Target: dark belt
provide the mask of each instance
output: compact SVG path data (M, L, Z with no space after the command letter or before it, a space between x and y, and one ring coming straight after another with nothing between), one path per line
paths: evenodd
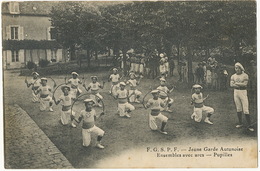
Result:
M244 87L241 87L237 88L234 89L238 90L246 90L248 88Z

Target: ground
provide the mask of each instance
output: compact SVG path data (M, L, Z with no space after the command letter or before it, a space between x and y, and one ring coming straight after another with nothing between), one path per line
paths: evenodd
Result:
M134 104L136 110L132 112L132 116L130 119L124 118L120 118L116 113L117 102L108 93L110 87L110 83L106 83L104 88L100 94L104 97L105 111L105 115L95 124L105 131L105 135L102 142L106 149L101 150L93 147L96 138L94 136L91 147L85 148L82 145L81 127L73 128L61 125L59 111L61 106L54 106L54 112L40 112L38 104L31 103L31 90L26 88L24 81L25 77L19 76L19 73L8 71L4 71L4 103L6 107L10 105L17 104L29 114L29 115L49 138L57 147L75 168L117 167L116 165L100 164L104 160L113 159L132 150L144 147L154 146L157 144L173 144L202 143L211 140L216 142L227 141L227 142L252 141L256 144L257 138L257 131L252 133L243 128L239 129L234 128L237 122L235 107L233 100L233 93L231 89L223 91L215 91L205 90L204 93L210 95L205 104L214 108L216 113L212 116L213 125L209 125L204 123L195 123L190 117L194 108L190 105L191 91L189 87L177 82L178 78L177 73L169 80L176 83L176 89L169 95L175 99L173 109L174 113L164 113L169 119L167 127L168 135L164 135L150 130L148 124L148 114L149 110L145 110L141 104ZM154 85L154 80L150 79L143 79L139 88L145 95L149 90L150 85ZM107 73L104 72L100 73L85 73L84 76L88 78L87 83L89 83L89 79L91 75L96 75L103 78L107 77ZM64 82L65 75L53 75L52 78L56 81L58 85ZM250 109L253 123L257 121L257 110L250 104Z

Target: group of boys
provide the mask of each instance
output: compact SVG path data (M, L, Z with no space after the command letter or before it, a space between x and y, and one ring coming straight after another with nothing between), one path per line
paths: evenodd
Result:
M61 122L64 126L71 122L72 127L76 127L76 123L83 121L82 128L83 146L89 146L91 139L91 133L98 134L96 147L101 148L105 148L101 144L101 140L104 134L103 130L94 125L97 116L93 106L96 105L100 107L99 103L103 98L99 93L99 88L103 89L104 85L100 85L97 81L97 76L91 76L92 82L87 86L80 81L76 72L72 72L72 77L67 84L61 87L63 93L58 100L51 96L52 89L47 84L47 78L39 78L39 74L37 72L33 72L33 77L29 82L26 80L27 87L32 86L32 90L33 94L32 99L33 102L40 102L40 110L43 111L48 109L52 111L53 100L57 106L61 102ZM119 116L130 118L130 113L136 108L130 103L135 102L140 103L139 97L143 94L136 88L140 84L140 80L136 80L136 75L133 73L129 73L130 79L122 82L116 68L115 68L109 78L112 83L111 93L115 99L118 99L118 110ZM149 114L149 125L152 130L157 130L163 134L167 134L165 127L169 119L160 112L162 111L173 112L169 109L173 103L173 99L168 96L174 89L169 90L166 85L166 80L162 77L160 80L160 86L151 91L152 97L144 104L145 108L150 108L151 110ZM244 112L248 125L248 129L251 131L255 131L251 125L251 121L248 108L248 100L246 90L248 80L248 76L244 72L244 67L239 63L235 63L235 69L236 73L231 77L230 86L234 88L234 100L236 105L239 122L235 128L239 128L243 126L242 121L242 112ZM197 122L201 122L204 111L207 115L203 122L211 125L214 124L210 120L211 115L214 113L214 109L204 105L204 101L209 97L204 98L201 90L203 89L201 85L195 84L193 87L194 92L191 99L191 104L194 105L194 109L191 118ZM78 84L83 84L86 90L91 90L90 98L84 99L85 109L81 111L78 119L75 118L75 112L71 111L71 107L72 103L82 91L79 88ZM162 123L159 129L156 120L158 120ZM130 86L130 90L125 89L128 83ZM113 89L116 85L119 89ZM104 114L102 112L100 116Z

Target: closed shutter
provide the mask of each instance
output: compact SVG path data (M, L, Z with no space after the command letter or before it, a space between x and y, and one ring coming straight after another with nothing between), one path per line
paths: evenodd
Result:
M24 31L23 27L20 26L19 29L19 40L23 40L24 38Z
M19 61L21 64L25 64L24 51L25 50L21 49L19 51Z
M6 37L5 38L6 40L11 39L11 33L10 26L6 26L6 36L5 34Z
M6 55L6 61L7 65L11 63L12 59L12 52L9 50L7 50Z

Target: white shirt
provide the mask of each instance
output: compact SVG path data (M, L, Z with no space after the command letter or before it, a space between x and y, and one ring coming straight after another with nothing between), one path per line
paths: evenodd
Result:
M119 74L112 74L111 73L110 78L112 81L113 82L118 82L120 77Z

